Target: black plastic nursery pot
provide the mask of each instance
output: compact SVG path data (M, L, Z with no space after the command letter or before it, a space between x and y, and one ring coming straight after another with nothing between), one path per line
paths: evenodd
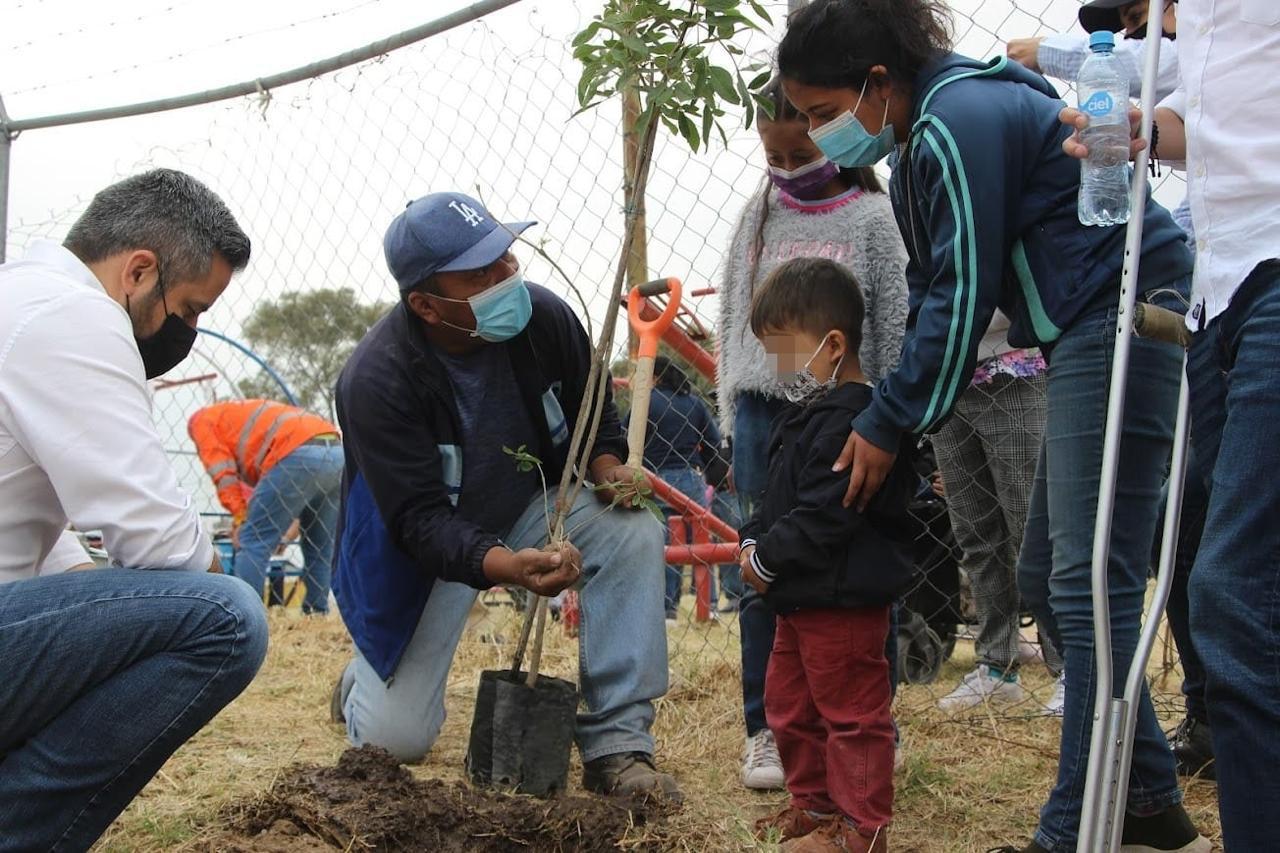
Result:
M541 675L533 688L526 685L526 673L507 670L486 670L481 675L465 765L469 777L473 784L502 788L537 796L550 796L563 791L566 786L579 697L576 685L562 679Z

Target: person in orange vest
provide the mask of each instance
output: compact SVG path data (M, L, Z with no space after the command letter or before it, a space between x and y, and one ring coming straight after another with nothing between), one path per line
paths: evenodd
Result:
M344 460L338 428L323 418L296 407L274 401L255 399L216 403L198 410L189 420L188 430L200 457L217 490L218 498L233 518L233 535L239 544L233 572L261 594L270 558L295 518L300 524L306 594L301 609L308 614L327 614Z

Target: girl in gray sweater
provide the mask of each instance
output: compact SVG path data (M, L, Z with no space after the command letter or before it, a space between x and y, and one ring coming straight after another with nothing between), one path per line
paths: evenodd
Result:
M732 436L734 483L746 518L766 485L769 425L786 401L759 341L751 332L749 322L751 295L775 267L795 257L824 257L847 267L862 286L866 305L860 359L867 378L877 381L898 364L907 315L906 254L889 201L872 169L841 169L826 159L807 134L807 123L782 95L777 81L767 91L775 106L773 121L762 116L758 126L770 177L743 209L724 262L720 290L718 396L723 433ZM780 761L764 716L763 688L774 632L774 614L763 599L748 589L739 604L742 642L744 710L747 733L742 772L743 784L752 789L782 789L784 782Z

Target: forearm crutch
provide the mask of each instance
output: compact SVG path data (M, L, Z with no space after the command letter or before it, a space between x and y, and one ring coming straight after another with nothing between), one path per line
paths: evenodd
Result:
M1115 853L1119 848L1124 820L1138 704L1150 657L1172 584L1188 448L1189 394L1184 354L1158 575L1152 603L1126 677L1123 696L1115 699L1109 603L1108 572L1111 528L1131 339L1134 333L1186 347L1191 339L1180 316L1163 308L1136 302L1135 288L1139 269L1147 188L1148 148L1139 153L1135 163L1121 287L1092 558L1092 594L1097 680L1092 733L1077 849L1078 853ZM1141 97L1141 137L1150 141L1161 38L1153 36L1147 39Z

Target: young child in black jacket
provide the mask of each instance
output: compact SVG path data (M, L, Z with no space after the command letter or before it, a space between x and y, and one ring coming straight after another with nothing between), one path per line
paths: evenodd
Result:
M792 404L774 421L770 447L768 487L755 515L741 530L740 561L743 579L767 598L778 612L775 641L766 677L765 711L781 756L792 803L782 812L756 824L761 836L775 829L793 851L885 851L892 810L894 738L888 665L884 652L892 600L911 577L910 532L906 507L917 480L906 453L901 453L885 484L863 512L841 506L849 476L831 470L849 434L851 421L871 403L872 393L858 361L865 304L856 281L847 270L830 260L802 257L779 266L765 280L752 302L751 327L773 362Z

